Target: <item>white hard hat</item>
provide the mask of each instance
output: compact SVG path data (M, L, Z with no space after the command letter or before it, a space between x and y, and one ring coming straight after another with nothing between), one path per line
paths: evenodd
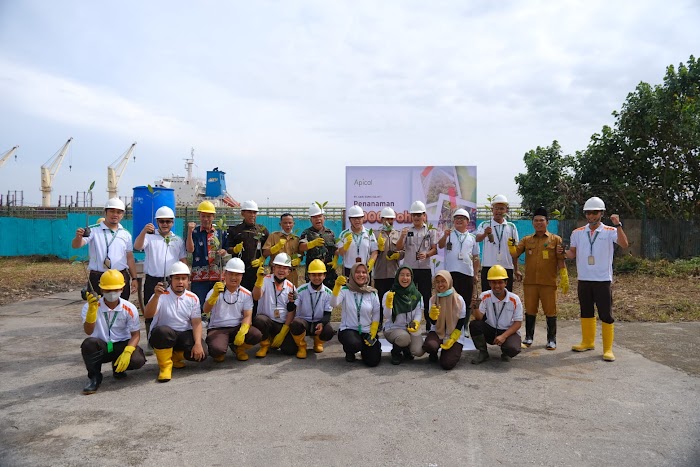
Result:
M230 272L241 273L245 273L245 266L243 260L237 257L234 257L227 262L225 266L225 270Z
M411 214L415 214L424 213L426 212L426 208L424 203L420 201L414 201L411 205L409 210Z
M396 214L394 210L390 207L386 207L382 209L380 216L382 218L396 218Z
M501 194L494 196L491 201L491 205L492 207L496 204L504 204L509 207L509 203L505 195L499 195Z
M125 205L123 201L121 199L117 198L112 198L107 201L107 202L105 206L105 209L116 209L120 210L125 211Z
M165 219L174 219L175 215L172 209L166 206L159 207L155 214L155 218L158 219L164 218Z
M180 261L176 261L171 267L169 272L169 276L178 275L188 275L190 274L190 270L188 266L182 262Z
M358 217L363 217L364 215L363 209L360 206L354 205L347 210L347 215L349 218Z
M314 203L309 207L309 211L308 213L309 217L317 216L318 215L325 214L325 212L318 204Z
M242 211L255 211L255 212L259 211L258 206L256 202L252 200L246 200L241 204L240 209Z
M597 197L591 197L584 203L583 211L605 211L605 204L601 198Z
M470 220L470 216L467 210L463 209L464 208L459 208L454 212L452 216L453 218L457 216L463 216L467 218L467 220Z
M291 260L289 256L285 253L280 253L276 255L274 260L272 264L291 267Z

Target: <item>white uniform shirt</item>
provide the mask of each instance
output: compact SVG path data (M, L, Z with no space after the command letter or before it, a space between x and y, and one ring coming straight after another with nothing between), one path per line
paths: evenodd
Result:
M574 230L571 235L570 240L570 246L576 248L576 263L578 276L578 280L591 281L612 281L613 276L612 265L614 249L614 243L616 243L618 238L618 233L616 228L601 224L591 233L589 226L584 226ZM594 257L593 264L589 264L589 255Z
M119 342L131 340L131 332L139 331L140 327L139 316L136 306L126 300L120 298L117 306L112 311L104 302L104 298L100 298L97 313L97 319L91 337L97 338L105 342ZM85 322L89 304L85 303L82 310L82 320L84 324Z
M369 260L371 253L378 250L377 240L373 232L370 236L368 231L363 227L361 232L358 234L353 233L351 229L343 230L337 240L336 245L338 248L342 247L345 243L346 236L350 235L353 240L348 249L343 256L343 266L349 269L357 262L357 258L360 258L360 262L367 264Z
M145 235L143 248L145 253L144 269L144 273L154 277L163 277L167 275L170 270L171 266L181 259L187 257L185 242L181 237L173 234L169 236L170 240L169 244L165 243L165 238L157 233Z
M420 261L416 259L416 252L428 252L433 246L437 245L436 234L435 230L428 231L426 224L418 230L412 225L408 230L407 236L404 239L404 248L405 254L402 265L411 267L413 269L431 269L430 257Z
M380 316L380 308L379 299L377 293L355 293L344 286L338 296L332 296L331 303L332 308L342 304L341 316L340 331L347 329L357 330L361 333L369 333L371 324L374 321L379 322ZM358 330L358 320L360 328Z
M450 272L459 272L470 276L474 276L472 257L478 257L479 253L479 247L474 235L468 232L461 233L456 230L453 230L447 240L444 252L445 269ZM448 242L451 242L451 249L447 248Z
M516 246L519 241L518 231L513 223L504 221L502 224L497 223L492 217L489 221L485 221L481 223L475 233L475 235L479 235L483 234L485 229L490 226L492 229L492 234L494 238L494 243L490 242L487 236L482 242L482 259L481 263L483 267L490 267L498 264L502 266L506 269L514 269L513 260L509 252L508 241L511 237L514 239Z
M499 330L505 330L518 321L522 322L523 318L523 307L520 298L515 294L506 290L506 294L503 300L498 300L491 290L481 293L479 309L486 317L486 323ZM516 334L520 335L519 329Z
M286 321L288 297L290 292L297 292L294 286L290 281L286 279L281 283L281 287L279 289L272 274L267 274L264 279L262 288L263 294L258 301L257 313L263 315L267 316L276 322L283 323Z
M162 326L169 326L174 330L179 332L192 329L191 319L201 319L200 303L198 297L193 293L187 290L181 295L177 296L170 287L159 298L156 311L151 324L151 332L155 327ZM154 295L151 299L152 301L157 297Z
M83 239L83 245L88 244L89 254L89 270L104 272L108 269L124 270L128 267L126 256L127 252L133 252L132 235L119 224L116 231L111 231L102 221L99 226L91 229L90 236ZM110 258L111 264L110 268L105 268L104 261L107 256Z
M303 319L309 322L320 322L323 318L325 312L332 312L332 307L330 304L332 293L329 288L322 284L320 289L316 290L308 283L301 285L297 290L298 294L296 301L295 301L297 308L295 317Z
M251 292L240 285L237 290L233 293L226 289L220 294L216 304L212 307L208 329L230 327L235 327L241 324L243 317L243 311L253 310L253 300ZM208 292L206 297L207 301L213 292L213 289Z
M460 310L459 314L458 319L466 318L466 305L464 300L461 295L457 294ZM434 296L431 296L429 303L431 308L434 303ZM431 324L430 331L435 331L435 324ZM449 338L449 335L445 335L445 340ZM458 292L452 292L456 294Z
M417 321L420 323L423 316L423 302L421 297L415 309L411 312L397 314L396 321L392 321L392 316L391 309L388 309L386 305L387 294L385 293L382 299L382 305L385 311L384 314L386 319L382 328L386 331L394 329L406 329L411 322L412 321Z

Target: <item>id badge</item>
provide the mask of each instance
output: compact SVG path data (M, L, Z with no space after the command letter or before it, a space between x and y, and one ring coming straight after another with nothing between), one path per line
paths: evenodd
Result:
M548 250L543 250L542 252L542 256L545 260L549 259L549 254Z
M502 259L502 255L500 251L499 251L497 255L497 262L500 263Z
M257 243L256 250L260 250L261 248L261 243L259 240Z
M111 269L111 261L109 257L106 257L103 263L104 265L107 269Z
M589 255L588 258L588 265L595 265L595 257L593 255Z
M452 243L450 242L449 241L446 245L446 249L447 251L451 251L452 249Z
M274 317L278 319L280 318L280 311L279 309L275 309L274 312Z
M462 260L464 259L463 253L461 252L459 252L457 258L457 259L461 261Z
M355 260L356 263L358 263L362 262L362 259L360 257L356 257Z
M113 350L113 342L109 341L107 343L107 349L108 353L111 353Z

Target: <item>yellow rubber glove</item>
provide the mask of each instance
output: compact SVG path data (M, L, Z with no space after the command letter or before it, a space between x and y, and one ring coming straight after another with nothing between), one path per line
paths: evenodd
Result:
M509 254L510 252L511 256L514 256L517 252L517 247L513 238L509 238L508 243Z
M257 278L255 283L255 287L262 287L265 275L264 267L260 266L257 271Z
M331 269L335 269L338 267L338 263L339 259L338 255L334 255L332 261L329 263L327 263L327 267L328 265Z
M99 303L99 297L100 296L96 297L89 292L88 291L86 295L88 303L88 308L86 316L85 322L91 324L96 322L97 318L97 314Z
M371 323L370 327L369 340L365 339L364 343L369 346L373 346L376 342L376 336L378 331L379 323L380 322L375 321Z
M347 283L347 279L343 276L339 276L335 281L333 291L332 289L332 294L337 297L340 293L342 286L343 286Z
M307 248L310 249L320 247L325 245L325 240L323 237L319 237L315 239L308 242L307 243Z
M279 348L282 344L289 330L289 326L285 324L277 335L274 339L271 345L272 348Z
M387 259L390 260L397 260L400 258L400 254L399 252L395 252L387 256Z
M225 290L225 286L224 283L219 281L215 283L212 289L212 293L208 299L207 298L207 303L213 307L216 303L218 299L220 294Z
M377 237L378 249L380 251L384 251L385 247L386 239L384 236L380 234L378 238Z
M569 290L569 279L568 272L566 268L559 269L560 281L559 287L562 291L562 293L567 294Z
M277 242L277 243L270 248L270 254L275 255L280 252L286 243L286 239L282 238Z
M436 305L432 305L429 311L429 318L434 321L437 320L440 314L440 310L438 306Z
M243 242L241 242L239 243L233 247L233 252L236 254L240 254L243 249Z
M296 267L299 266L300 262L301 262L301 258L299 257L295 258L294 257L291 261L291 265L292 267Z
M368 262L368 273L371 273L374 267L376 261L375 258L370 258Z
M386 301L385 299L386 306L384 307L391 309L393 308L393 304L395 293L396 292L390 291L386 293Z
M252 261L251 262L251 266L257 268L263 266L266 259L264 256L261 256L261 257Z
M345 238L345 243L344 241L343 247L344 251L347 251L350 247L353 241L352 235L351 234L347 234Z
M445 350L449 350L457 341L460 337L462 333L462 329L455 329L451 334L449 338L444 343L440 345L441 348Z
M234 341L234 345L239 346L243 344L244 342L245 337L249 330L250 326L249 324L243 323L242 323L240 328L235 337Z
M407 331L411 333L415 333L419 331L420 325L420 324L418 321L414 320L407 326Z
M114 364L115 370L116 373L120 373L125 371L129 365L132 353L136 350L134 346L127 345L124 349L121 355L120 354Z

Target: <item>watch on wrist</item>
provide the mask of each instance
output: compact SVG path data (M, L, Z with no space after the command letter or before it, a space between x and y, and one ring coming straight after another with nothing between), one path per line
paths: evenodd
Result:
M622 225L622 222L620 222L616 224L613 224L613 227L617 228L618 227L622 227L623 223Z

